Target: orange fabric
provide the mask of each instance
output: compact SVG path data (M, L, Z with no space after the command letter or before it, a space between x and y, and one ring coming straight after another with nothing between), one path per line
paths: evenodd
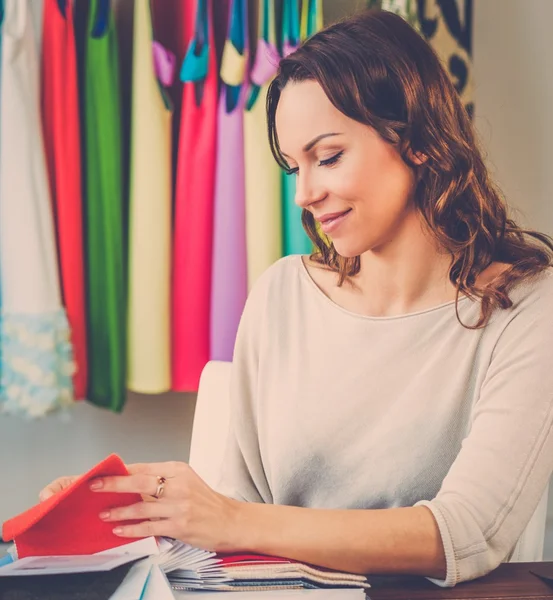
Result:
M57 236L59 262L63 301L71 329L74 358L77 366L73 381L75 399L85 399L87 387L87 349L83 235L79 108L75 39L72 2L67 1L65 7L65 18L60 11L57 0L45 0L44 7L42 60L42 111L45 146Z
M129 505L143 501L139 494L126 493L96 492L91 491L88 484L91 479L102 476L128 475L127 469L121 459L116 455L110 455L64 490L48 499L4 523L2 533L4 541L15 541L18 557L56 555L90 554L116 547L128 543L128 539L119 537L113 534L114 523L104 522L99 518L99 513L114 507Z

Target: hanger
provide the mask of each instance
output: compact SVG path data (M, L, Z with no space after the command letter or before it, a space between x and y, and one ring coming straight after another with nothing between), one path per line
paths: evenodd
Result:
M96 0L96 11L94 17L93 25L91 33L92 37L97 38L103 37L106 33L109 27L110 7L111 0Z

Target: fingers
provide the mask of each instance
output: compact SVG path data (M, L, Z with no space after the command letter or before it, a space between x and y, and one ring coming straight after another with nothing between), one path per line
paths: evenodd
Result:
M147 521L134 525L118 526L113 529L113 533L121 537L130 538L140 538L154 536L160 536L173 537L175 533L174 525L171 520L165 519L158 521Z
M41 490L39 494L39 499L41 503L46 500L52 496L62 491L71 485L79 476L65 476L57 479L52 482L47 486Z
M140 474L136 475L122 476L114 476L95 479L90 482L90 490L97 492L135 493L141 494L150 495L155 494L158 484L156 478L150 475Z
M110 522L156 519L165 519L173 517L177 514L178 508L174 503L159 501L153 502L144 502L138 503L128 506L113 508L107 511L102 512L99 516L104 522Z
M158 487L158 475L167 478L164 487L164 497L175 497L182 494L186 488L187 474L191 469L187 464L176 462L167 462L165 463L155 463L126 465L130 475L126 476L106 477L95 479L90 482L90 489L97 492L135 493L152 496L156 494Z
M138 474L144 474L154 476L163 476L167 478L171 478L183 473L189 468L186 463L174 461L168 461L170 462L154 463L138 463L126 465L127 469L131 475Z

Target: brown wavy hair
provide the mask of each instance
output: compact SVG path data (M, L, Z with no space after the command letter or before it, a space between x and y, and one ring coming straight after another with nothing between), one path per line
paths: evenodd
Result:
M289 82L317 81L335 107L348 117L375 129L383 139L396 147L405 163L413 169L415 176L414 201L430 233L451 256L449 278L456 288L456 311L459 322L458 301L460 293L482 300L480 318L475 326L464 326L473 330L485 326L495 308L507 309L513 305L508 293L514 286L553 265L553 239L545 234L520 228L507 214L507 207L498 189L491 180L476 141L471 121L450 79L430 45L402 18L388 11L368 10L330 26L311 37L296 51L280 62L278 73L269 87L267 101L268 125L271 148L278 164L287 171L289 167L280 151L275 122L275 115L281 92ZM339 255L330 240L319 232L312 214L303 208L302 223L316 249L310 259L338 273L340 286L360 271L360 257L345 258ZM511 265L485 286L476 285L476 277L495 260ZM427 159L418 166L409 157L419 152Z

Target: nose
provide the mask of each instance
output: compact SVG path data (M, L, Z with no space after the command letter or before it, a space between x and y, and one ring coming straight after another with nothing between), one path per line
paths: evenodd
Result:
M296 176L296 185L295 202L300 208L305 209L316 202L324 198L326 194L320 184L311 176L307 176L303 173Z

